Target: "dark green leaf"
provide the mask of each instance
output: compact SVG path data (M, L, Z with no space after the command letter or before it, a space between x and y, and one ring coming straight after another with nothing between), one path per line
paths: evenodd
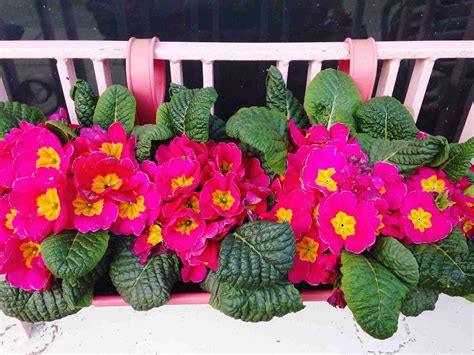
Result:
M139 258L132 253L130 249L131 239L123 236L118 242L110 265L109 274L114 286L126 302L131 305L133 309L143 311L158 307L166 303L170 299L171 289L180 278L179 261L175 254L159 254L150 258L143 266L139 262Z
M401 312L406 316L410 316L415 317L425 311L430 310L434 310L438 297L439 293L434 290L426 288L415 288L409 292L403 301L401 307Z
M48 269L56 276L60 278L76 278L84 276L94 269L104 255L107 249L109 237L106 231L91 232L86 234L81 233L77 231L66 230L57 235L52 235L44 240L41 245L42 255L44 261Z
M409 111L396 99L392 97L375 97L363 104L356 112L356 120L360 132L366 133L375 138L380 138L392 140L410 140L415 138L419 132Z
M331 69L327 69L318 73L315 78L311 81L307 89L304 104L307 113L312 119L314 123L325 125L329 127L336 123L342 123L351 129L352 132L356 132L355 121L353 117L356 111L361 104L361 96L353 80L345 73Z
M171 83L169 89L170 97L175 96L173 95L177 94L182 91L188 90L184 85L180 85L175 83Z
M218 278L237 287L259 287L286 280L288 271L292 268L295 254L295 239L289 224L263 221L255 221L244 224L233 233L225 237L221 244L219 263L217 274Z
M448 199L448 191L444 192L446 193L441 193L437 195L435 199L435 203L437 207L440 211L444 211L445 210L449 207L455 205L455 202L452 201Z
M75 130L71 128L66 124L60 121L56 121L52 120L50 121L46 121L46 127L47 129L58 137L63 145L77 137L77 134Z
M79 122L81 126L86 127L92 126L94 113L97 104L98 98L91 87L86 81L79 79L75 83L70 92L70 96L74 101L75 107L75 111Z
M450 150L448 159L444 163L441 167L447 174L450 179L455 180L460 180L463 176L468 174L469 169L471 165L471 160L474 159L474 137L472 137L467 141L460 144L450 144Z
M160 105L157 110L156 115L156 124L160 125L164 125L170 129L172 129L172 121L169 110L170 110L170 104L169 102L165 102Z
M277 110L281 112L286 116L287 120L291 119L295 122L296 126L301 128L305 128L309 127L309 121L303 107L293 95L291 91L286 88L286 85L279 70L274 66L270 66L267 72L266 85L266 104L268 108Z
M275 317L281 317L289 313L299 311L304 308L299 292L293 285L289 283L275 284L255 289L238 288L225 283L220 283L216 293L213 294L210 301L211 306L219 310L225 314L236 319L253 322L268 321Z
M470 294L465 296L463 297L470 302L474 302L474 294Z
M148 124L141 126L135 126L133 133L136 137L137 141L136 150L136 156L139 161L147 160L151 158L152 143L165 141L173 137L174 135L170 128L162 124Z
M411 289L415 288L419 281L419 273L417 261L411 252L396 239L389 237L378 237L377 241L371 250L371 255L384 266L402 281Z
M448 237L436 243L415 245L409 246L419 265L420 275L420 286L434 289L452 296L463 296L474 292L474 251L470 251L464 236L456 227Z
M400 172L404 174L408 174L415 170L419 166L427 165L432 166L442 160L442 156L444 156L447 148L447 142L446 138L439 136L429 136L419 140L410 141L404 140L395 140L391 141L383 139L374 139L370 144L370 148L369 157L372 164L379 161L389 162L397 166ZM367 144L363 144L363 148L367 148Z
M385 339L391 336L396 332L398 325L398 321L401 303L405 297L409 289L394 275L381 264L371 258L360 255L351 254L344 251L342 253L342 265L341 269L342 275L342 288L347 304L351 310L356 320L363 330L372 336L378 339Z
M217 142L228 142L229 140L225 132L225 122L216 116L212 115L211 115L209 119L209 139L213 140Z
M280 175L284 175L286 168L288 149L288 123L285 117L281 112L261 107L252 107L241 109L228 120L226 124L226 132L229 137L239 139L243 142L263 153L265 160L275 173Z
M20 121L26 121L34 124L38 124L46 119L44 115L38 108L17 102L0 102L0 138L2 138L13 128L18 127Z
M70 308L67 303L64 297L62 288L60 284L55 282L51 286L48 290L41 293L36 291L32 293L13 287L7 282L3 280L0 284L0 309L8 316L14 317L20 320L28 322L39 322L56 320L78 312L81 308Z
M209 138L209 120L210 110L217 98L217 91L213 88L203 88L201 89L183 89L174 94L171 98L169 110L173 129L176 134L186 134L190 139L201 142L206 142Z
M126 130L127 134L131 133L134 126L136 106L136 101L133 95L124 87L120 85L112 85L105 90L99 98L93 116L93 123L101 126L102 128L106 129L115 122L120 122Z

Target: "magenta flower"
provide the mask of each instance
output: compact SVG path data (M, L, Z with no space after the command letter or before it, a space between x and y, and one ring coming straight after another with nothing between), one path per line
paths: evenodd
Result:
M199 197L199 192L191 192L193 193L185 194L180 196L175 200L169 202L164 205L162 209L162 214L165 219L170 217L174 214L182 211L186 209L190 209L196 213L200 214Z
M436 170L426 167L420 167L407 181L408 186L411 190L422 191L438 194L454 190L454 185L450 182L445 173L441 170Z
M201 181L201 169L198 162L186 159L176 158L172 158L172 159L158 167L158 171L156 179L158 190L163 199L169 199L180 194L185 194L193 191L198 186Z
M383 162L378 162L374 164L372 175L375 179L375 186L383 199L387 201L389 210L395 210L400 209L401 203L407 192L407 188L403 181L403 177L398 173L398 169L394 165Z
M16 231L12 223L14 217L16 216L17 212L11 205L9 199L9 194L0 197L0 243L4 243L14 236Z
M356 197L352 192L344 191L345 192L335 193L320 203L318 210L317 218L320 228L319 233L322 240L327 243L330 249L334 254L339 255L342 248L353 253L360 253L367 248L374 244L376 237L376 232L380 224L380 220L377 216L377 211L373 205L369 203L359 203Z
M183 267L181 270L182 281L187 282L191 281L197 283L198 283L204 280L207 274L207 269L217 270L218 264L219 248L219 244L212 241L208 241L204 250L199 255L193 256L188 259L181 257L181 260L183 260Z
M405 234L411 242L416 244L427 243L433 243L446 237L452 231L452 225L448 218L441 212L437 208L434 202L434 198L430 193L422 191L413 191L408 194L403 201L401 209L401 222L404 228Z
M68 123L69 121L68 114L65 108L61 107L57 110L59 111L53 114L48 117L48 120L59 121L60 121L64 123Z
M46 267L41 256L41 244L28 240L23 240L16 238L11 238L4 244L0 244L0 274L6 274L6 280L14 287L23 289L31 292L44 290L48 288L51 277L51 273Z
M161 165L175 158L185 159L199 162L199 166L202 170L208 161L208 149L206 144L192 141L185 135L173 138L169 145L160 145L156 152L155 158L158 164Z
M162 226L158 224L153 224L147 228L146 232L142 234L136 238L133 244L133 251L136 255L140 256L140 263L143 264L145 263L155 247L162 246L163 239L162 230Z
M203 219L197 214L189 210L185 210L185 211L177 213L168 220L164 226L163 231L163 239L168 247L179 253L184 252L193 251L197 254L202 251L205 245L206 233L206 225Z
M54 168L39 168L37 172L30 177L21 178L16 180L13 185L13 189L10 195L10 201L11 205L17 212L12 221L12 226L16 231L17 235L23 238L28 238L35 242L41 242L44 237L53 232L57 234L63 229L67 221L67 209L64 197L67 184L65 175Z
M241 193L237 185L237 176L233 173L229 173L223 176L216 172L214 179L213 177L204 183L200 196L200 207L201 215L206 219L214 219L219 216L224 217L230 217L235 216L243 212L243 207L241 203Z
M214 172L217 172L225 176L228 173L233 173L239 177L242 177L244 174L244 170L242 167L242 152L235 143L219 143L213 147L209 151L209 161L206 167L206 171L208 176L215 176Z

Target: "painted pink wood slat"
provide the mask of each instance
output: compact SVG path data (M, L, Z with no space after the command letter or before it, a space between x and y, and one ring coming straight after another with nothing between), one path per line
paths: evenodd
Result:
M183 74L182 61L180 60L170 60L170 66L171 82L181 85L183 84Z
M93 59L92 61L94 69L97 86L99 94L105 91L112 83L110 68L109 61L106 59Z
M404 103L407 106L413 109L413 113L414 119L416 122L424 98L434 64L435 63L433 59L429 58L430 59L417 59L415 63L409 86L407 91Z
M71 123L78 123L74 107L74 102L70 96L70 91L76 80L76 75L74 65L72 59L58 58L57 61L57 65L58 73L63 91L64 96L69 116Z
M469 138L474 137L474 101L471 105L470 109L463 128L461 136L459 141L462 143L463 142L467 141Z
M5 102L9 100L5 85L4 84L3 79L0 75L0 102Z
M393 59L389 60L385 60L383 64L376 92L376 96L391 96L393 92L395 85L400 65L400 59Z
M308 66L307 77L306 86L308 86L311 81L321 70L322 66L322 62L318 60L311 60L313 61L309 61Z
M276 65L280 72L285 83L287 85L289 66L289 62L285 61L277 61Z

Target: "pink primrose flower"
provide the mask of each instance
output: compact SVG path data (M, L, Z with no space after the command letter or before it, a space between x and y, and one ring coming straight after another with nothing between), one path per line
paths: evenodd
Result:
M201 181L201 169L199 163L193 160L178 158L172 158L172 159L159 166L158 167L158 171L156 179L158 190L163 199L168 200L180 194L185 194L194 191Z

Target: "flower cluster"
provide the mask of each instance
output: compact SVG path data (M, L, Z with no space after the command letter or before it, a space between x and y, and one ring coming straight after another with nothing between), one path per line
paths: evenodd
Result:
M337 261L342 249L355 253L360 253L370 248L375 242L378 234L398 238L404 243L432 243L446 237L454 226L460 225L467 234L472 232L472 206L473 198L463 193L469 183L454 185L442 171L421 167L409 179L404 179L393 164L378 162L369 167L369 160L355 139L349 136L349 129L340 123L328 129L323 126L314 126L306 130L298 129L290 120L290 132L293 149L288 158L287 173L271 185L277 201L269 212L261 214L262 219L290 223L297 241L295 264L289 275L289 280L295 283L305 281L314 285L333 282L336 274ZM446 204L440 207L440 194L445 194Z
M136 161L134 153L135 139L132 135L129 139L120 123L115 123L106 131L98 126L81 129L79 137L63 146L58 138L42 125L35 126L21 121L19 128L12 129L0 143L0 184L2 191L0 207L0 271L12 285L29 291L44 290L48 287L51 274L44 264L41 254L41 242L51 233L57 234L66 229L76 229L83 233L101 230L109 230L117 234L141 234L147 225L153 222L159 213L160 199L155 185L145 169Z
M162 203L161 211L155 222L141 235L135 241L133 249L143 263L154 250L158 252L169 249L177 253L183 264L181 273L183 281L201 282L205 277L208 268L216 270L218 265L219 242L232 228L241 224L247 216L251 220L256 219L259 213L266 210L267 205L266 201L271 192L269 188L270 179L264 172L256 158L244 158L240 149L233 143L216 143L212 141L205 143L193 142L184 135L172 140L169 145L161 145L156 152L157 165L148 161L143 164L145 172L154 177Z

